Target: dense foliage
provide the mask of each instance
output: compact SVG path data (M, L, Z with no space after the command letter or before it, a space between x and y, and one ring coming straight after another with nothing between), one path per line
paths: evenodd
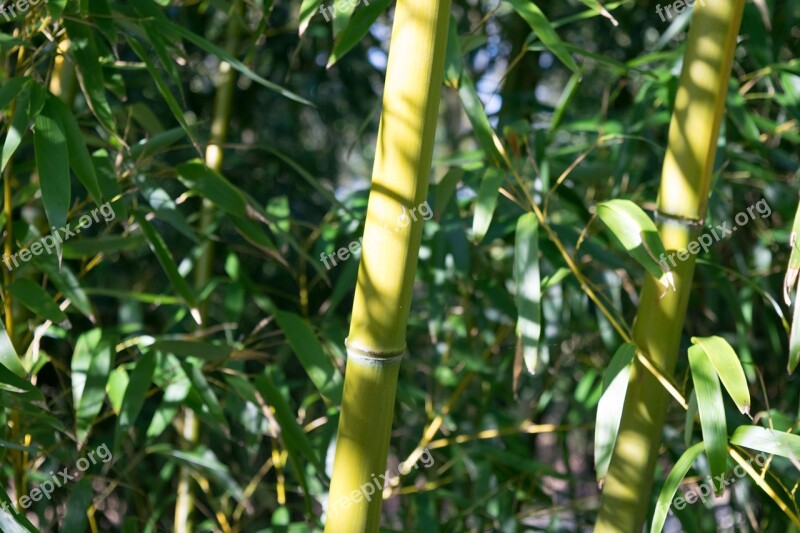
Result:
M180 476L188 475L196 531L319 531L323 524L341 396L347 332L373 160L393 11L389 1L337 2L47 0L0 11L0 169L3 185L3 324L0 336L2 531L172 531ZM577 531L592 527L602 498L595 470L595 422L603 421L604 374L631 328L649 259L628 254L622 230L597 207L604 201L626 199L650 213L655 204L691 8L672 18L660 16L655 1L548 1L456 1L453 5L430 193L415 215L425 221L408 335L408 352L400 373L383 509L383 526L394 531ZM702 339L720 337L744 368L752 421L730 392L717 412L743 455L770 452L764 475L735 476L733 459L721 466L732 482L722 497L674 508L666 529L778 531L800 529L800 444L787 436L781 449L752 447L740 430L750 424L792 434L800 425L798 373L787 374L792 310L782 298L798 195L800 127L800 1L758 0L746 5L730 83L705 226L736 228L700 251L678 365L673 387L653 494L641 494L650 518L670 472L687 449L695 451L678 480L687 496L719 469L719 456L690 447L709 438L693 414L704 409ZM212 122L221 118L228 128L221 169L206 166ZM225 112L213 103L227 68L234 71L233 105ZM535 326L517 336L519 312ZM199 419L199 434L191 436L189 412ZM531 221L534 204L546 222ZM24 513L12 508L26 494ZM213 242L208 265L202 253Z

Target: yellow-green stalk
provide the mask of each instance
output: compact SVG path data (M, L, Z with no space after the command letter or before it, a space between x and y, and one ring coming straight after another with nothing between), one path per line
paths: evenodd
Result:
M659 232L667 250L685 249L701 226L706 214L709 191L731 68L745 0L725 0L695 4L674 111L672 116L658 202ZM668 396L655 377L637 362L632 369L619 432L603 490L603 500L595 531L641 532L650 503L655 464L660 446ZM688 260L676 262L675 275L676 292L669 292L662 298L659 282L647 275L634 328L634 340L641 350L671 376L675 368L695 266L694 254Z
M236 77L232 68L227 62L221 62L219 67L209 140L205 153L206 165L217 172L222 171L224 145L227 139ZM204 199L198 224L199 233L203 241L202 250L195 267L195 288L198 293L209 283L213 274L213 242L209 234L214 222L215 212L213 205L209 200ZM191 486L192 476L192 468L182 465L180 469L174 520L174 532L179 533L186 533L193 530L192 517L194 506L194 498ZM240 28L238 22L241 12L241 0L233 0L228 23L226 48L229 53L234 53L238 45ZM199 420L191 409L186 408L182 422L182 435L188 447L197 443L199 436ZM208 303L205 299L198 304L202 324L207 323Z
M405 337L422 229L422 219L410 215L426 198L443 76L444 60L450 12L450 0L397 0L373 175L364 234L362 255L347 346L347 360L343 400L327 515L326 533L358 533L379 531L383 485L380 477L385 471L400 360L406 348ZM364 495L368 484L375 489L368 502Z

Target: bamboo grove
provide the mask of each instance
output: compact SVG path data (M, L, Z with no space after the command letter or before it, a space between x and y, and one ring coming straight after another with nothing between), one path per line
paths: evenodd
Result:
M232 0L18 0L0 5L0 177L3 182L0 349L0 531L50 531L324 531L328 533L521 531L794 531L800 529L800 414L799 195L800 161L800 1L620 1Z

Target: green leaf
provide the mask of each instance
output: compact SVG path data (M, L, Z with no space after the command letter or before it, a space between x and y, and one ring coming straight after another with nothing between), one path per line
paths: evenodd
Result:
M102 253L115 253L126 251L139 249L147 244L146 239L140 235L132 235L130 236L112 236L66 241L63 246L63 257L70 259L78 259L93 256Z
M39 316L56 324L60 324L68 320L66 315L53 300L49 294L36 283L28 279L22 278L17 280L11 285L8 288L14 298Z
M78 480L73 489L65 506L65 511L64 522L60 530L74 532L83 532L89 530L88 510L93 501L92 478L85 476Z
M735 431L730 440L731 444L745 447L787 458L796 461L800 458L800 436L798 435L769 429L757 426L740 426Z
M48 102L66 137L70 166L78 179L90 194L97 205L101 203L102 197L92 159L79 126L74 116L67 106L58 98L50 96Z
M541 312L541 283L539 263L539 224L535 213L527 213L519 218L516 229L514 267L514 277L517 290L516 298L518 314L517 329L517 334L521 337L524 361L528 370L531 374L535 373L539 356L539 344L542 327Z
M666 265L665 259L660 262L657 258L666 257L666 251L654 223L641 208L629 200L615 199L598 204L596 213L631 256L635 259L652 275L659 280L664 287L670 287L674 289L674 277Z
M275 316L280 327L284 332L291 348L301 363L312 382L324 398L333 405L341 404L343 383L341 374L325 353L315 333L304 319L294 313L279 311Z
M794 372L800 362L800 286L798 286L797 295L794 305L794 309L792 319L792 323L789 342L790 356L787 366L787 370L790 374Z
M231 215L247 218L249 213L247 200L240 190L224 177L208 167L202 162L197 160L179 165L177 169L179 178L186 187L212 202L222 210Z
M11 393L19 395L24 398L31 400L43 400L43 396L39 390L27 380L21 377L7 368L6 366L0 364L0 389Z
M165 242L161 236L145 218L142 214L137 212L135 217L141 228L152 250L171 282L176 291L183 299L189 307L193 317L199 325L202 321L194 294L185 279L181 276Z
M21 363L18 355L12 343L5 326L4 320L0 320L0 364L4 367L20 377L25 376L27 372Z
M741 413L749 415L751 400L748 385L742 365L735 351L725 339L717 336L710 337L692 337L690 342L701 347L710 360L720 379Z
M391 0L375 0L366 5L361 7L354 12L344 29L338 34L334 43L332 52L327 64L326 68L330 68L357 44L362 40L378 17L386 10L391 2Z
M67 0L48 0L46 3L48 11L50 15L53 20L58 20L62 17L63 12L67 5Z
M47 275L52 282L70 301L72 307L73 307L85 316L93 323L95 322L92 305L85 291L72 271L66 264L59 266L55 258L51 255L41 255L33 257L32 261L39 270Z
M221 48L215 45L180 25L172 22L165 18L159 18L156 22L160 25L167 35L174 33L182 37L191 42L196 46L230 64L230 66L253 81L289 99L306 105L313 106L313 104L290 91L261 77L254 72L243 63Z
M60 228L66 225L70 201L71 190L70 185L68 148L64 132L61 127L60 122L51 102L47 102L42 112L35 119L34 141L36 164L40 179L42 199L47 217L50 225Z
M193 357L209 362L219 362L227 359L230 357L232 350L230 346L215 344L209 342L176 340L158 340L149 347L161 352L170 353L178 356Z
M300 8L299 19L299 37L303 36L312 18L322 4L322 0L303 0Z
M14 77L5 82L0 88L0 111L4 110L10 104L13 99L17 97L22 90L30 80L30 78L21 76L19 77Z
M202 372L200 365L200 361L196 359L190 360L181 360L181 366L191 382L194 389L200 396L209 413L214 419L227 433L229 430L228 422L224 415L223 410L213 389Z
M185 132L198 152L201 153L199 142L192 128L189 124L179 103L159 71L151 60L147 51L135 38L131 37L128 40L129 45L136 55L141 59L154 81L157 88L173 115Z
M130 374L130 379L123 398L121 411L118 420L115 433L115 454L121 444L121 438L134 424L143 406L152 381L157 361L155 351L146 351Z
M487 116L482 102L479 97L473 81L466 72L463 72L461 78L458 90L459 95L466 114L473 128L476 139L479 145L486 155L491 165L500 168L503 166L503 159L495 142L495 135Z
M476 244L479 244L485 236L491 223L497 203L499 194L499 189L505 181L505 175L498 169L491 167L486 170L486 172L481 182L477 196L472 228Z
M727 428L721 387L713 366L701 346L690 346L688 355L691 371L696 393L702 433L712 476L723 476L727 466ZM722 487L716 489L721 492Z
M124 367L120 366L110 372L106 390L109 400L116 415L119 415L121 411L124 395L130 381L128 374Z
M275 384L270 371L268 367L266 372L262 375L257 375L254 380L255 385L265 401L274 411L275 417L281 429L281 434L291 453L303 455L319 472L324 472L317 455L307 435L297 422L297 418L290 405L281 392Z
M506 0L528 24L544 45L566 66L576 74L580 74L580 69L566 48L550 22L544 14L535 3L529 0Z
M800 235L800 204L798 204L790 236L790 257L783 283L784 300L787 305L792 305L790 294L797 283L798 277L800 273L800 241L797 240ZM800 305L797 300L800 300L800 286L798 286L793 315L789 346L790 355L787 369L790 374L793 373L800 362Z
M71 42L69 53L73 56L80 84L90 109L104 127L110 132L116 132L116 126L112 112L105 93L104 77L92 27L83 22L78 22L69 17L63 22Z
M676 463L666 480L659 496L651 524L650 533L660 533L663 527L673 499L682 481L693 464L698 457L704 450L704 443L700 442L685 451Z
M23 138L30 126L30 118L28 114L28 104L30 96L30 91L25 88L19 95L14 113L11 121L11 125L7 133L0 156L0 174L4 171L11 158L21 144Z
M597 480L601 481L605 478L618 433L629 380L630 371L637 348L634 344L624 343L617 350L603 374L602 395L597 407L597 416L595 428L594 455Z
M102 329L96 328L80 336L76 344L71 363L71 371L73 398L76 415L76 435L80 444L84 442L95 419L102 409L106 394L106 387L115 352L115 344L112 339L104 335Z
M190 391L192 384L184 372L181 372L181 376L167 385L164 389L162 401L155 413L147 430L146 434L148 438L155 438L161 435L176 416L180 407L183 403Z

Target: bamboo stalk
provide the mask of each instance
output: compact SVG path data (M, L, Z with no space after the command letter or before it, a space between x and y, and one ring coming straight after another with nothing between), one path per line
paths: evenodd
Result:
M669 142L664 164L657 209L661 219L659 232L667 250L685 249L702 225L706 212L711 179L731 68L745 0L730 0L723 2L696 3L687 42L682 72L669 132ZM638 360L632 368L619 432L607 474L600 513L595 530L599 532L612 531L641 532L650 503L655 464L660 445L668 398L668 393ZM660 298L661 289L657 280L647 274L634 327L634 342L671 377L674 372L695 268L695 256L691 254L686 262L678 262L674 271L677 290Z
M211 132L205 154L206 166L221 173L223 161L223 148L227 138L232 106L236 75L228 62L220 62L217 84L212 114ZM210 233L214 224L216 215L214 206L209 200L203 199L198 227L201 239L206 239L195 267L195 290L199 292L207 285L213 275L214 248ZM195 505L191 486L192 470L183 464L180 468L174 519L174 532L179 533L187 533L193 530L192 516ZM229 53L235 53L239 43L240 27L237 19L241 15L242 0L235 0L232 4L226 34L226 48ZM182 434L186 446L190 447L197 444L200 434L199 421L195 413L187 407L183 415ZM202 325L208 321L208 299L199 302L199 311Z
M382 481L385 470L400 361L406 347L405 338L422 229L421 221L409 215L426 199L443 75L450 6L450 0L397 0L372 185L367 212L361 261L347 346L347 360L343 400L325 530L329 533L377 532L380 524ZM374 487L374 496L365 499L366 486Z

